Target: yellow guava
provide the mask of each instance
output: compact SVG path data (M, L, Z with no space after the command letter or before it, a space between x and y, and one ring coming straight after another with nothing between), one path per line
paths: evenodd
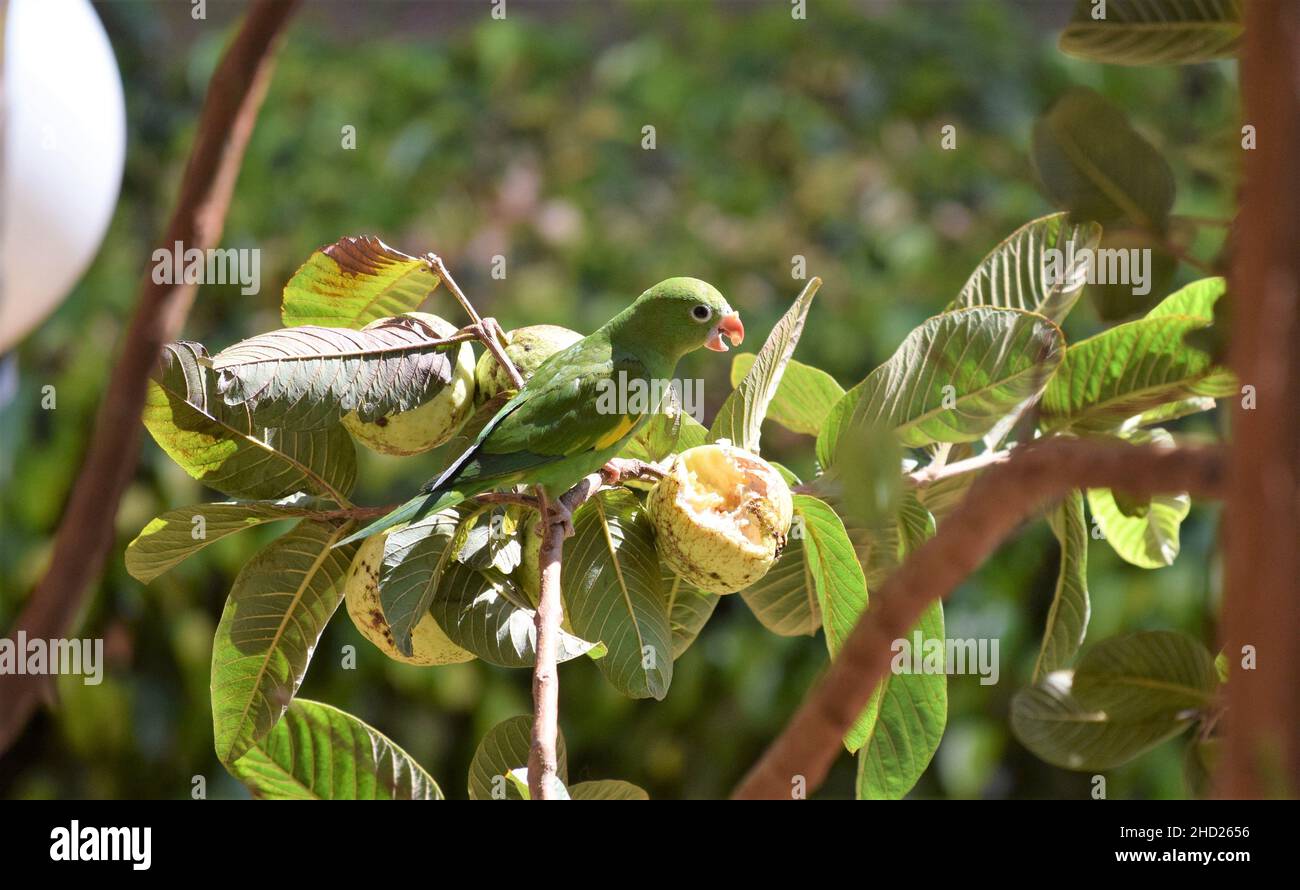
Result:
M380 601L379 582L386 534L371 536L363 542L350 566L345 589L347 611L361 634L392 659L409 664L425 666L459 663L472 660L475 656L452 642L444 633L431 614L426 613L412 631L412 655L406 656L397 649L391 629L384 615Z
M544 324L524 327L506 333L507 344L505 351L526 381L548 357L582 339L582 334L560 326ZM476 403L482 404L504 390L515 388L508 374L488 350L480 356L475 370L476 388Z
M409 455L427 451L450 439L472 413L474 406L474 353L469 341L458 346L450 382L438 388L428 400L410 410L378 418L372 422L362 422L354 411L343 417L343 426L366 446L375 451L395 455ZM457 327L438 317L427 313L413 312L406 315L420 319L432 327L439 337L455 334ZM384 323L387 319L382 319L366 327Z
M723 441L691 448L674 457L666 475L651 492L646 503L657 532L659 553L665 564L684 579L703 591L722 594L743 590L764 576L784 548L793 516L792 494L783 477L773 466L756 455Z

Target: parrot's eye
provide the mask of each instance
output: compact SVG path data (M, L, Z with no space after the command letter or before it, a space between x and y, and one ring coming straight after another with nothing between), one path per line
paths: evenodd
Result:
M711 308L706 305L701 304L693 307L692 314L694 319L701 322L708 321L712 314Z

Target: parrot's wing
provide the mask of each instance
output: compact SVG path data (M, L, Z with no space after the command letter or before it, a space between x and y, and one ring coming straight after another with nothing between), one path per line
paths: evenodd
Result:
M596 452L610 447L632 431L644 411L628 412L627 383L635 380L644 381L646 370L638 360L625 356L614 360L607 350L592 356L572 352L554 366L543 366L516 399L507 404L484 431L476 445L459 460L454 479L446 474L446 484L457 485L474 480L518 476L578 454Z

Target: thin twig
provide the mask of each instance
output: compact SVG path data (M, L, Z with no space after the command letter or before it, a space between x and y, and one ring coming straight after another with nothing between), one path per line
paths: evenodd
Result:
M12 631L43 639L66 637L83 610L86 593L101 571L115 539L114 521L121 498L136 469L147 380L165 343L178 337L196 291L195 283L157 284L147 271L142 281L137 304L90 435L86 455L56 532L48 569L29 598ZM217 246L246 147L270 79L277 42L296 5L296 0L259 0L253 4L237 36L228 47L212 77L174 210L161 243L169 250L177 243L202 250ZM4 674L0 676L0 753L7 749L24 726L50 677Z
M914 551L873 596L870 610L860 617L838 656L781 733L732 794L736 798L790 799L796 786L810 792L819 787L851 727L889 667L893 641L904 637L932 601L943 598L969 576L1020 523L1047 504L1078 488L1108 487L1139 495L1184 491L1202 497L1217 497L1221 492L1224 463L1219 448L1165 448L1080 439L1052 439L1019 447L1007 462L992 466L974 482L968 495L941 524L936 535Z
M493 319L481 317L475 308L462 291L440 256L430 253L427 258L431 266L447 288L451 291L478 330L480 340L507 372L516 390L522 388L524 381L522 376L506 353L497 334L500 329Z

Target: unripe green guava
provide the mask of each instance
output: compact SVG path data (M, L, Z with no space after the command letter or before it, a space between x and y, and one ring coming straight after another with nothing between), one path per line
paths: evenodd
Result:
M783 550L793 517L792 494L783 477L773 466L756 455L723 441L691 448L674 457L666 475L649 494L646 505L656 527L659 553L665 564L686 581L706 592L722 594L740 591L763 577Z
M447 637L431 614L426 613L412 631L412 655L406 656L397 649L391 629L384 615L380 601L379 584L386 535L380 534L365 539L350 566L345 589L345 599L348 613L361 634L392 659L409 664L425 666L459 663L472 660L474 655L458 646Z
M427 451L450 439L472 413L474 406L474 352L469 342L464 342L457 349L450 382L440 388L425 402L407 411L378 418L372 422L362 422L353 411L342 418L343 426L366 446L378 452L396 455L409 455ZM441 338L456 333L457 327L442 319L427 313L413 312L405 315L425 321ZM384 323L388 319L382 319L366 327Z
M516 582L535 609L539 601L540 589L540 555L542 538L537 529L537 523L530 517L522 524L521 559L515 573Z
M544 324L524 327L506 333L507 346L505 350L526 382L547 358L581 339L583 335L561 326ZM507 372L497 361L490 351L485 351L480 357L475 369L476 389L476 403L481 404L489 400L502 391L515 388Z

